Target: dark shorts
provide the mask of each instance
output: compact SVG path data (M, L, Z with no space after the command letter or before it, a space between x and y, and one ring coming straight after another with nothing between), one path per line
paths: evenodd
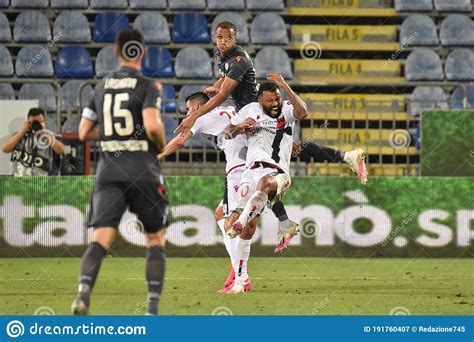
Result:
M131 213L136 214L143 227L145 232L151 233L156 232L167 226L168 222L168 202L165 187L158 181L151 181L134 183L129 181L111 182L98 181L94 186L89 213L88 222L88 226L96 228L101 227L112 227L117 228L124 213L128 207Z

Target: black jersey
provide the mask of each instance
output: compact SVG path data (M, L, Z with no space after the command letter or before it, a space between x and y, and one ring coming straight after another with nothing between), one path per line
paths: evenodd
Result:
M221 76L230 78L239 82L232 92L231 96L234 100L236 109L239 110L246 105L257 100L257 86L255 69L252 60L246 51L237 44L231 52L223 56L217 48L214 51L214 60L218 67L219 72Z
M154 143L148 138L144 126L142 112L145 108L158 108L160 100L160 94L153 81L143 76L135 69L122 67L107 76L96 86L93 97L82 113L84 118L97 122L100 128L100 144L101 150L97 173L98 182L101 178L110 181L135 180L139 177L143 180L157 177L160 173L159 163L156 159L157 149Z

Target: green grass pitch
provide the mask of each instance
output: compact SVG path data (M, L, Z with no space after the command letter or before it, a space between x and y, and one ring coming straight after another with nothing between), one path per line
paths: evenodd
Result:
M237 315L363 315L367 314L386 315L393 313L409 313L413 315L462 315L474 313L474 296L472 292L474 275L473 261L468 259L350 259L277 257L251 259L249 265L254 291L241 295L224 295L215 293L227 277L226 258L169 258L167 264L166 284L161 303L161 315L209 315L213 313L225 313ZM12 314L31 315L41 307L48 307L56 314L69 314L69 307L75 295L80 260L76 258L12 258L0 260L0 314ZM104 262L91 300L91 314L144 315L145 309L144 258L130 258L108 257Z

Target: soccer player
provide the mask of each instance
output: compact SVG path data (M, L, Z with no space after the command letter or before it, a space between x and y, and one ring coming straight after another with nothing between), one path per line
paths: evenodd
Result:
M234 101L237 111L249 103L257 101L258 88L255 71L252 60L248 54L241 46L237 45L237 30L234 24L227 22L221 22L216 26L215 38L216 48L214 52L214 61L217 65L221 76L214 84L203 91L212 97L205 105L194 111L183 120L175 131L186 133L193 125L197 118L207 113L224 102L230 96ZM303 162L343 162L348 163L353 171L357 173L362 184L367 183L367 174L364 160L365 154L360 148L347 152L337 150L310 142L306 142L303 144L299 143L295 144L295 156L299 156ZM278 204L272 209L279 218L286 217L282 204Z
M248 222L255 219L263 210L267 203L271 204L280 200L291 184L291 180L289 172L291 155L293 146L293 133L296 120L303 120L308 114L306 104L292 90L280 74L270 74L267 78L273 82L261 83L258 94L258 102L248 104L240 112L240 118L245 121L237 124L238 130L247 129L248 148L246 162L246 170L242 176L240 187L240 196L237 210L241 210L240 215L228 232L229 237L233 238L243 233ZM230 293L242 293L246 270L240 268L236 274L234 284ZM280 87L287 93L290 101L281 101ZM284 240L287 244L295 232L290 232Z
M83 111L79 129L80 140L99 140L101 148L97 169L96 182L92 194L88 225L94 228L93 242L89 245L82 258L77 297L70 308L75 315L89 314L90 298L102 261L113 243L120 220L127 207L136 214L147 238L147 250L145 274L148 292L147 301L147 314L157 315L164 280L165 262L165 239L164 228L167 224L168 204L160 164L154 156L165 146L165 133L158 106L160 98L159 92L154 82L140 74L141 60L145 51L143 34L136 29L126 29L118 34L115 45L115 54L119 61L119 68L105 77L96 87L93 98Z
M231 260L232 269L237 269L240 263L247 264L250 254L251 239L255 233L256 225L256 220L250 221L247 229L236 239L231 239L226 233L224 226L224 216L228 221L230 213L235 210L238 198L238 191L242 174L245 170L245 166L247 150L247 140L242 134L233 139L226 139L227 128L231 125L231 120L240 114L236 112L234 107L217 107L209 113L197 119L191 130L183 135L178 135L171 141L166 146L162 152L158 155L158 159L162 160L184 146L185 142L194 135L200 134L209 139L216 149L224 151L226 159L226 172L225 193L223 202L218 206L218 210L224 209L222 213L217 214L216 221L223 234L224 243ZM197 92L186 97L186 107L188 113L195 110L204 105L211 99L203 92ZM220 293L225 293L232 287L234 279L233 273L226 281L223 288L218 291ZM247 273L244 282L244 291L247 292L252 288L250 280Z

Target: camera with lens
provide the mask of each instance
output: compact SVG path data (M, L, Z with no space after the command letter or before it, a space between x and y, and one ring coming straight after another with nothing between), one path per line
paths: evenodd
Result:
M37 132L43 129L43 125L39 121L35 120L33 120L30 122L30 126L29 133L33 135Z

